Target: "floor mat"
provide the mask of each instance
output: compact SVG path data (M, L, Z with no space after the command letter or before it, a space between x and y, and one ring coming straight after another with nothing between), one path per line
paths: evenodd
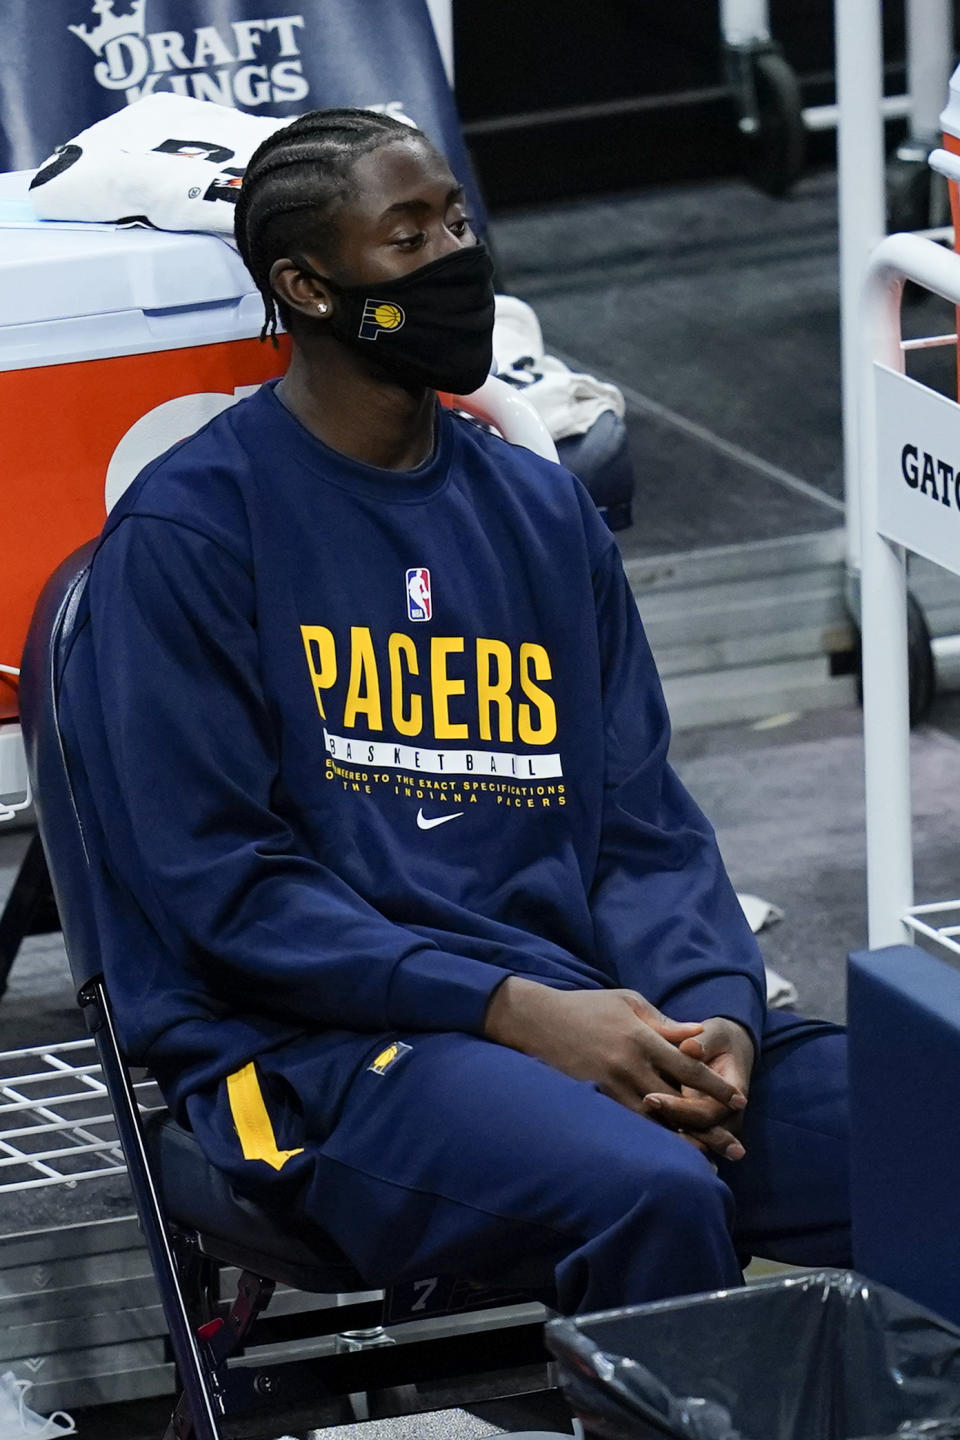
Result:
M847 953L866 944L866 857L862 736L859 711L807 714L770 731L748 727L684 732L675 738L672 753L678 771L715 826L727 867L735 886L767 897L785 912L783 920L758 937L766 961L797 986L802 1012L841 1021L845 1013L845 965ZM960 794L960 741L930 725L913 733L912 750L916 892L918 901L942 899L960 894L960 826L947 797Z
M530 302L539 314L547 347L572 355L581 366L611 379L792 475L834 501L842 494L835 174L827 170L805 177L789 200L772 200L738 180L671 186L498 217L495 228L500 285ZM699 507L686 504L684 485L706 461L683 446L675 459L670 450L678 433L669 426L662 440L651 426L660 457L655 475L636 453L641 483L665 488L680 516L696 522ZM835 509L802 500L796 516L780 514L771 522L760 503L738 505L741 540L787 534L835 525ZM726 542L696 532L665 548L692 548ZM736 501L737 467L725 490ZM778 486L768 477L766 488L772 499Z

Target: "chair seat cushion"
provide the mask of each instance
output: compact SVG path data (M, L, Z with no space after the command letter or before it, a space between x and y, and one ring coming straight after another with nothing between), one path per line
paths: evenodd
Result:
M203 1251L224 1263L244 1268L298 1289L322 1293L340 1293L374 1288L366 1283L335 1244L318 1228L287 1215L277 1216L235 1190L225 1175L208 1161L193 1134L175 1121L166 1111L149 1116L145 1124L145 1138L165 1215L178 1226L197 1232Z

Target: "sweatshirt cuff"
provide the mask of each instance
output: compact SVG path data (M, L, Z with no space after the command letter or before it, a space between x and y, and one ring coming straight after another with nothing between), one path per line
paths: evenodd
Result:
M459 1031L481 1035L491 994L512 972L486 962L432 949L420 949L406 956L395 968L387 1000L387 1015L390 1028L432 1031Z
M660 1004L660 1008L671 1018L679 1021L698 1022L716 1016L730 1019L744 1026L752 1037L756 1058L760 1055L766 1008L765 997L760 994L756 985L748 976L730 974L696 981L669 995Z

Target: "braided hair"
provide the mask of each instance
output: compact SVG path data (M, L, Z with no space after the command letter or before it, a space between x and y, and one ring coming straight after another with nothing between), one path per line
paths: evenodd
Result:
M271 134L254 152L246 169L235 212L235 235L238 249L263 298L265 315L261 341L269 336L275 347L278 322L289 327L289 308L274 294L270 282L270 268L278 258L333 242L335 236L334 215L336 202L349 193L351 168L360 156L394 140L423 137L421 130L385 114L362 109L343 108L311 111Z

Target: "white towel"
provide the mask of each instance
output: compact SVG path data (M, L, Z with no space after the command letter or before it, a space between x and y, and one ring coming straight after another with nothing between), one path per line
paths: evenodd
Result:
M513 296L497 295L493 345L498 377L516 387L537 410L554 440L586 433L604 411L610 410L622 419L625 411L624 398L617 387L585 373L572 371L560 360L544 353L542 334L536 314L528 304Z
M769 926L778 922L783 919L783 911L771 902L761 897L750 893L738 892L738 900L753 933L757 934Z
M155 93L90 126L56 151L39 169L31 185L30 198L39 219L105 222L142 219L162 230L205 231L232 237L235 203L246 165L260 143L289 120L255 116L225 106L168 93Z
M738 893L738 900L753 933L758 933L769 926L783 919L783 911L771 902L751 893ZM794 984L765 963L767 1001L769 1008L791 1008L798 1003L798 993Z
M27 1406L25 1397L34 1384L30 1381L18 1379L12 1371L6 1371L0 1377L0 1440L21 1440L25 1437L30 1437L34 1440L51 1440L76 1434L76 1426L71 1416L61 1411L56 1411L47 1419Z

